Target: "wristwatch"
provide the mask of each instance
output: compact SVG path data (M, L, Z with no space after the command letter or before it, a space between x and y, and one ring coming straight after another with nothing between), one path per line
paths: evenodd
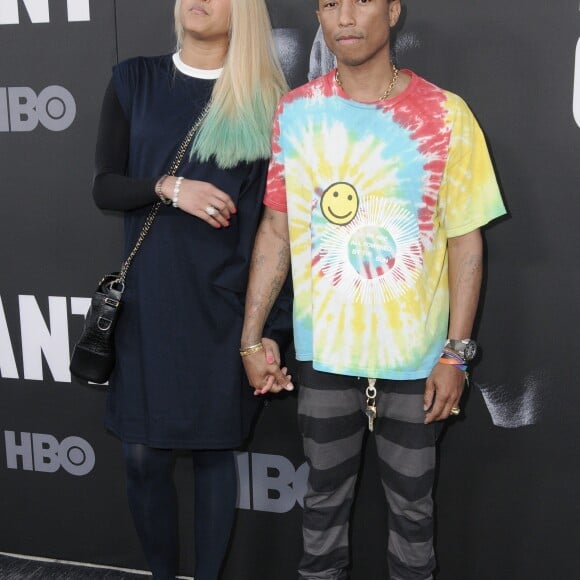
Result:
M468 362L474 359L477 352L477 346L476 342L470 339L448 339L445 344L444 349L450 350L460 356L464 361Z

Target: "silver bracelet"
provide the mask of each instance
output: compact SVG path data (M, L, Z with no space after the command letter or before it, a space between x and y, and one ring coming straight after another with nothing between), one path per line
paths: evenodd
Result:
M165 180L168 176L169 175L165 174L164 175L160 177L155 186L155 192L161 201L166 205L172 204L172 200L164 195L162 189L162 185Z
M179 196L181 184L184 179L184 177L178 177L176 180L173 191L172 204L174 208L178 208Z

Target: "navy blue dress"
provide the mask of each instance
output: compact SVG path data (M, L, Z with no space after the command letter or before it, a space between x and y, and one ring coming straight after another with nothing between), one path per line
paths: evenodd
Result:
M178 173L186 178L210 182L231 196L238 210L232 217L229 228L213 229L203 221L171 206L162 206L148 236L137 255L127 277L123 311L116 330L117 363L111 379L105 421L107 427L124 441L162 448L211 449L236 448L246 439L257 405L256 398L247 383L238 351L243 319L244 296L253 241L261 212L267 167L267 160L241 164L233 169L222 170L212 162L200 163L187 158ZM113 86L130 128L130 142L126 175L138 179L154 179L167 172L181 142L209 99L215 81L190 77L176 70L170 56L131 59L116 66L113 72ZM132 248L152 205L125 212L125 245L126 255Z

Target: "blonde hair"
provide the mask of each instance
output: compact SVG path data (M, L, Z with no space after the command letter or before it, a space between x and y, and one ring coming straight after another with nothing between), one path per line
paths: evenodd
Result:
M265 0L231 0L230 42L222 73L214 86L211 106L205 121L198 133L192 147L192 153L203 163L213 157L221 168L232 168L240 163L270 158L271 151L271 132L273 115L280 98L288 89L278 58L273 38L271 24ZM175 27L178 51L183 44L184 32L180 17L181 0L177 0L175 6Z

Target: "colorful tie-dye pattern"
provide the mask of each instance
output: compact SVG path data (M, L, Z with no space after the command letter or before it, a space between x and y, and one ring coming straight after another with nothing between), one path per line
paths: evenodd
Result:
M273 149L265 205L288 213L295 295L294 312L294 334L297 359L313 361L315 369L340 374L395 379L408 379L428 377L440 354L447 332L449 305L447 273L447 238L468 233L505 213L483 136L470 110L460 98L440 89L408 71L413 80L403 94L384 103L365 104L349 100L336 85L333 72L289 93L281 102L274 125Z

